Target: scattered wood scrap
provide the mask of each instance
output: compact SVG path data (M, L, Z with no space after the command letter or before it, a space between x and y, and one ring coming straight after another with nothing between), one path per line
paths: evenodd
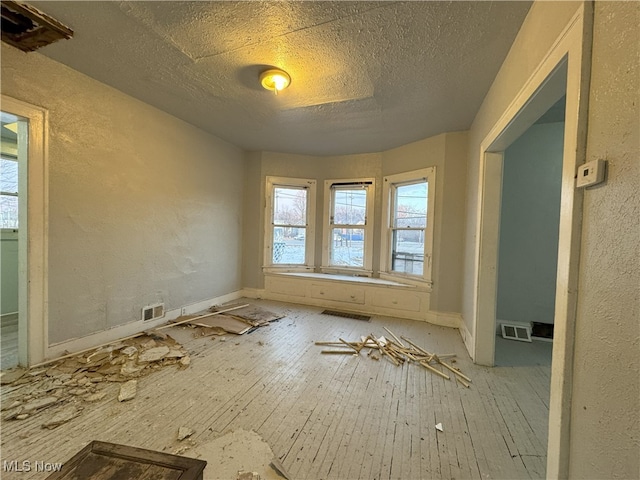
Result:
M448 380L451 378L448 372L453 374L457 382L466 387L470 388L471 379L462 373L459 369L444 360L455 356L455 354L443 354L439 355L429 352L403 336L399 338L388 329L384 328L393 340L388 339L383 336L377 338L373 333L365 337L361 337L360 341L348 342L340 337L338 342L333 341L319 341L314 344L332 348L322 350L320 354L339 355L352 355L359 356L362 349L368 349L367 355L374 360L381 359L372 352L377 350L382 357L386 357L393 365L400 366L406 362L418 364L432 373Z

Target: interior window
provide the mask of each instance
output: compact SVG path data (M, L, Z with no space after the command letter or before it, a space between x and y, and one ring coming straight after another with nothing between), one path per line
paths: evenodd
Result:
M363 270L369 272L371 268L374 182L372 178L346 181L338 180L327 181L325 185L325 211L330 213L326 219L325 246L325 255L323 259L323 270Z
M274 177L267 177L266 202L268 223L266 231L265 248L265 268L290 269L294 270L298 268L306 269L313 268L314 240L313 228L315 215L315 180Z

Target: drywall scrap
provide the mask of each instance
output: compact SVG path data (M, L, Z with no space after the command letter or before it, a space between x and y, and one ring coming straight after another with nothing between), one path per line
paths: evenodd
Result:
M256 432L242 429L237 429L205 443L200 444L190 449L187 456L207 461L207 466L203 473L204 480L211 480L247 478L253 480L276 480L291 479L283 472L284 468L278 460L279 468L274 467L275 455L268 443Z
M403 336L401 341L395 334L385 327L386 331L394 340L387 339L383 336L377 337L373 334L361 337L360 341L349 342L339 337L339 342L331 341L316 341L316 345L333 347L321 351L322 354L337 355L352 355L359 356L363 349L368 349L367 355L374 360L379 360L378 356L373 352L378 351L381 356L385 357L394 365L399 366L406 362L416 363L433 373L450 381L450 376L442 369L445 369L454 374L457 382L467 388L470 388L471 379L462 373L460 369L443 360L454 357L456 354L443 354L439 355L429 352L417 345L409 339Z
M270 322L278 320L285 317L257 306L248 304L250 305L237 305L238 308L233 309L229 315L253 326L261 326L268 325ZM209 311L216 312L223 308L227 309L232 306L224 306L222 307L212 307Z
M116 395L112 393L111 398L123 402L135 398L137 387L137 379L161 368L175 365L179 368L186 368L190 359L188 352L169 335L151 332L116 342L74 355L66 355L56 360L29 369L19 368L2 373L0 378L2 385L2 402L1 407L3 420L21 420L43 414L42 428L54 429L80 415L85 408L108 397L107 386L111 383L120 383L121 387Z
M285 316L273 313L258 306L247 304L237 304L211 307L206 313L196 315L179 317L176 320L177 323L184 323L192 327L198 327L194 336L202 336L223 335L229 333L238 335L242 335L252 331L256 328L266 326L272 322L280 319ZM224 315L221 313L229 313Z
M44 421L43 428L55 428L80 415L85 406L116 397L119 402L129 401L135 398L137 390L137 380L160 368L176 365L178 369L188 368L191 361L189 354L180 344L162 330L180 325L198 330L194 336L223 335L229 333L242 334L283 317L248 303L215 307L201 315L181 317L166 325L107 344L73 354L69 353L58 358L34 366L29 369L18 368L3 372L0 378L2 389L2 420L23 420L45 412L52 412ZM122 385L117 394L106 391L109 383L118 383ZM222 315L227 312L233 312L234 316Z

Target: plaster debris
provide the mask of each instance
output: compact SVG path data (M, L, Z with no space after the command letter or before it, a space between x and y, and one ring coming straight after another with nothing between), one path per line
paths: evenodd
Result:
M98 392L85 396L84 399L88 402L95 402L103 399L108 394L105 392Z
M186 354L184 351L176 349L171 349L165 356L165 358L181 358L185 356Z
M43 424L42 427L48 429L53 429L67 422L80 415L81 411L75 406L71 406L65 408L57 413L48 421Z
M4 421L11 420L17 419L18 416L21 415L22 411L24 410L23 407L18 407L14 409L7 412L2 418Z
M11 403L4 406L3 405L1 410L4 411L10 410L22 405L22 403L20 400L16 400Z
M435 425L435 427L438 431L443 432L443 428L442 423L439 423Z
M185 452L191 448L191 446L185 445L184 445L177 448L172 451L172 454L176 455L180 455Z
M191 450L190 456L209 462L203 473L204 480L237 479L239 472L257 474L261 480L281 480L287 477L282 474L284 469L280 464L281 470L274 468L273 461L275 456L269 444L256 432L239 429L234 431L205 444L198 445ZM255 477L246 477L252 480Z
M156 341L153 339L149 339L140 345L144 349L150 349L156 347L157 345Z
M134 355L138 351L136 347L132 346L129 346L121 350L121 353L125 355L130 356Z
M227 333L242 335L251 331L258 327L269 325L270 322L283 318L283 316L266 310L254 305L246 304L214 306L206 312L196 315L186 315L175 319L175 323L186 324L198 330L194 333L194 337L217 335L223 335Z
M137 380L130 380L122 385L120 388L120 392L118 396L118 401L121 402L128 401L136 397L137 389Z
M138 355L138 363L144 363L155 362L162 359L169 353L170 349L168 346L161 346L159 347L151 348L145 351Z
M256 472L249 472L239 471L237 475L237 480L260 480L260 475Z
M23 406L25 412L30 412L43 409L52 405L59 402L60 398L52 396L43 397L38 399L33 400L29 402Z
M1 377L3 402L2 402L3 420L18 420L45 414L41 413L54 405L63 405L70 408L60 412L61 418L52 418L43 424L43 428L54 428L68 416L64 423L76 417L69 412L80 411L85 407L92 408L91 404L103 400L115 402L131 400L136 394L135 379L151 374L155 370L173 365L181 369L189 367L190 359L187 351L169 335L163 333L152 338L144 333L84 352L73 355L65 352L62 357L31 369L16 368L2 373ZM117 389L112 383L123 384Z
M121 367L120 372L122 375L127 376L134 376L140 373L146 367L133 364L126 364Z
M4 385L12 383L18 380L26 374L27 370L23 368L15 368L17 369L6 371L8 372L3 372L0 378L0 385Z
M189 437L195 433L195 431L187 427L183 426L181 426L178 431L178 435L177 437L179 441L181 441Z

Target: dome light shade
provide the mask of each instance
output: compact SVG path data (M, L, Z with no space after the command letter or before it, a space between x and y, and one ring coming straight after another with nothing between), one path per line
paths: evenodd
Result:
M274 91L277 96L278 91L282 90L290 84L291 80L290 76L282 70L278 69L270 69L263 72L260 76L260 80L261 84L265 89Z

